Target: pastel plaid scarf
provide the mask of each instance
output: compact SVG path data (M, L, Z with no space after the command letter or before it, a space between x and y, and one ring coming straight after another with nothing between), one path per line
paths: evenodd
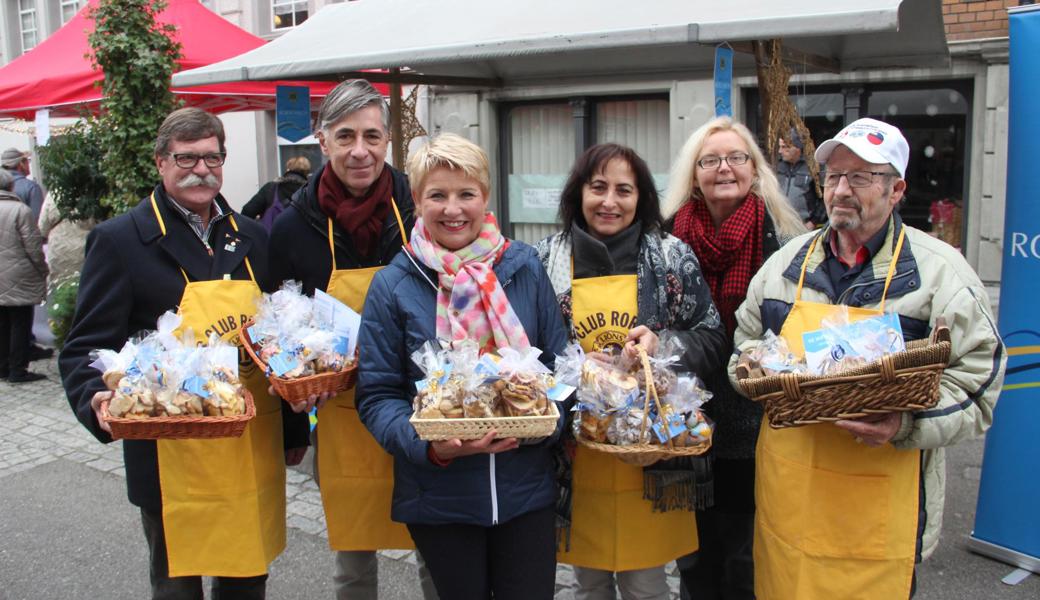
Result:
M409 246L418 260L438 273L439 286L437 299L436 328L438 338L456 341L468 339L475 340L484 352L506 347L522 350L528 349L530 345L526 332L512 308L493 270L494 263L506 248L507 240L501 234L494 216L488 212L476 241L454 252L445 249L432 240L421 219L416 220Z

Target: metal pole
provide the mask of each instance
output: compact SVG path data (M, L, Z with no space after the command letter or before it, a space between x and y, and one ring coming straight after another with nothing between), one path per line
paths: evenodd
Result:
M405 156L407 149L403 147L403 133L401 117L402 110L401 91L401 85L395 78L390 84L391 135L392 149L392 160L394 167L399 170L403 169ZM396 76L400 74L400 68L391 68L390 72L392 76Z

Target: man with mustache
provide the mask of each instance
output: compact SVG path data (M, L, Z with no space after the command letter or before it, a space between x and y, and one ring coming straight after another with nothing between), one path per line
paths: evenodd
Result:
M801 333L821 328L824 319L837 317L841 305L863 309L859 313L896 313L906 341L926 338L940 316L949 324L952 344L950 363L942 375L937 406L929 410L872 414L861 418L782 429L762 428L756 453L756 515L754 548L756 597L762 600L844 598L891 599L912 597L915 589L915 565L936 549L942 517L945 479L944 447L981 434L989 427L1004 374L1006 352L994 324L986 290L957 249L903 223L896 209L906 192L909 145L898 128L874 119L859 119L817 148L816 158L823 166L824 201L829 219L827 228L795 238L769 259L751 281L746 300L736 312L738 325L734 337L738 355L756 346L767 329L780 334L794 350L801 348ZM731 378L740 359L736 355L730 363Z
M255 299L274 285L268 273L267 234L260 224L233 211L220 193L226 150L222 121L198 108L183 108L169 114L158 130L154 156L161 182L133 210L99 225L88 235L75 316L58 364L71 407L82 424L102 443L114 441L100 413L100 403L113 396L91 364L93 349L120 349L128 339L156 327L157 318L167 310L179 311L184 329L190 328L198 339L211 323L221 322L224 341L235 344L241 321L255 312ZM150 556L152 598L202 599L202 576L213 576L213 598L263 599L268 565L285 546L285 464L298 464L307 448L307 416L294 414L285 403L268 393L265 377L240 351L239 378L253 396L257 412L241 437L204 440L124 440L123 445L129 501L139 507Z

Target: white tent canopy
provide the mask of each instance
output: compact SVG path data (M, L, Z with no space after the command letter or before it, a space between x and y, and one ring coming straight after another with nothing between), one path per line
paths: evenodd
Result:
M361 0L326 6L300 26L265 45L237 57L173 75L175 87L234 81L310 78L348 74L365 69L403 68L444 83L464 82L505 85L575 76L619 76L675 73L711 69L715 44L783 37L785 49L805 54L807 70L820 67L845 70L869 67L932 66L948 62L940 0L801 0L792 3L773 0ZM737 68L753 66L749 57L737 62Z

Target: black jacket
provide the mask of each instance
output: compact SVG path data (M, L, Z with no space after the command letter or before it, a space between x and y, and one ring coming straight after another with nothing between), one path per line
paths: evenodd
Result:
M322 212L317 199L317 189L321 176L317 173L293 198L291 206L277 218L271 232L269 249L271 278L275 287L290 279L300 281L305 294L312 294L315 289L327 290L332 264L328 241L327 216ZM333 229L337 269L352 269L388 265L404 244L397 220L391 208L384 223L377 255L367 259L358 254L350 237L334 220ZM407 177L389 165L384 166L391 171L393 182L393 197L401 213L406 235L410 235L414 222L414 207Z
M277 179L264 184L252 198L242 207L241 214L259 220L274 201L275 191L277 189L280 203L285 206L289 205L294 194L309 181L306 175L292 170Z
M271 291L268 267L266 231L253 220L234 215L240 231L234 233L229 217L220 218L214 225L210 240L214 255L210 256L188 224L170 203L161 184L155 190L155 198L168 232L163 236L148 197L127 213L100 224L88 235L74 320L59 358L59 368L69 402L78 419L100 442L109 443L113 439L99 425L89 404L95 392L106 390L99 371L90 366L92 350L99 349L120 349L127 339L142 331L155 329L157 318L167 310L176 310L185 286L181 266L192 281L220 279L227 272L234 279L249 279L244 259L248 255L261 290ZM162 510L155 441L126 439L123 444L128 491L131 503L153 511ZM309 427L307 416L294 414L282 403L286 448L306 446ZM233 237L240 239L233 253L224 249L224 239ZM217 201L227 215L233 214L224 199L218 195Z

